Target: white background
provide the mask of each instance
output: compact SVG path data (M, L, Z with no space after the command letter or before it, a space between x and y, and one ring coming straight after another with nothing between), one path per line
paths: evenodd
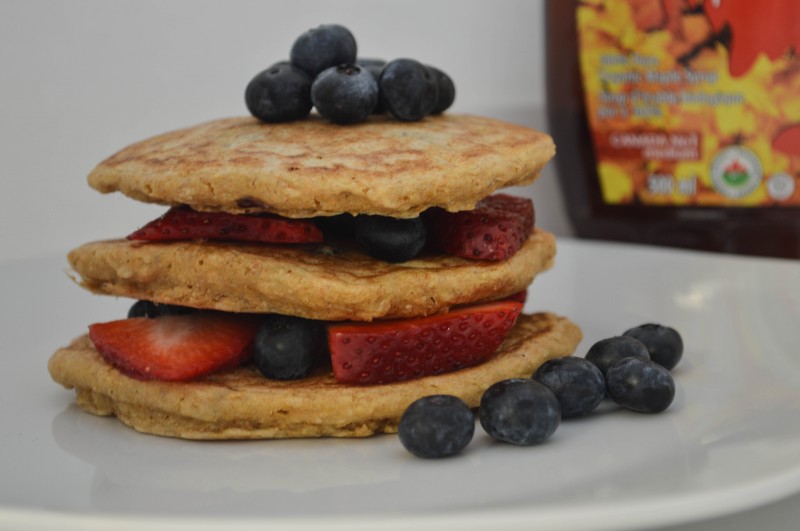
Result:
M0 4L0 214L0 259L25 258L69 249L89 240L122 236L164 211L163 207L141 204L116 194L103 196L89 188L84 178L97 162L130 143L159 133L216 118L248 113L243 101L244 88L251 77L277 60L286 59L295 37L320 23L342 23L356 35L360 56L385 58L410 57L442 68L454 78L458 95L452 111L482 114L544 128L544 0L348 0L118 1L84 0L61 1L3 0ZM534 186L539 224L559 234L569 233L552 170Z

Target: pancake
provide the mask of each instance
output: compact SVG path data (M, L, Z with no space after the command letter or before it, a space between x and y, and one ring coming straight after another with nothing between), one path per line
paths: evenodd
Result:
M552 139L546 134L513 124L469 115L446 114L406 123L377 115L365 122L344 127L330 123L315 115L303 120L280 124L264 124L251 117L226 118L163 134L126 147L99 164L88 176L89 185L103 193L119 191L136 200L172 205L188 205L197 210L238 213L266 211L288 217L328 216L346 212L408 218L436 205L452 211L473 209L477 202L501 187L531 184L555 151Z
M340 437L363 437L378 433L396 432L400 417L409 404L418 398L433 394L450 394L461 397L472 407L478 407L483 391L496 381L512 377L530 377L537 367L546 360L571 354L581 339L581 333L577 326L565 318L547 313L520 316L516 324L493 358L480 365L451 373L391 384L360 386L338 384L327 371L305 379L293 381L277 381L264 378L254 367L246 366L183 383L135 380L125 376L102 360L86 335L52 355L48 368L53 379L67 388L76 390L78 405L86 411L99 415L114 415L125 424L145 433L190 439L249 439L335 436Z
M469 260L453 256L424 254L410 261L394 264L373 259L354 249L337 251L327 246L287 246L234 243L192 242L146 243L121 240L88 243L72 251L69 255L70 266L80 275L82 286L96 293L128 297L201 308L234 312L277 313L324 320L361 320L423 316L439 312L456 305L501 298L526 289L537 274L551 266L556 252L554 235L537 228L519 251L507 260L494 262Z

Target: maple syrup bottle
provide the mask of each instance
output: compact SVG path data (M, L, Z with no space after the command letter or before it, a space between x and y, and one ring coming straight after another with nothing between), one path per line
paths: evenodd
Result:
M557 144L556 164L570 219L578 237L623 241L762 256L800 258L800 3L796 0L766 0L755 2L727 0L550 0L547 7L548 103L550 130Z

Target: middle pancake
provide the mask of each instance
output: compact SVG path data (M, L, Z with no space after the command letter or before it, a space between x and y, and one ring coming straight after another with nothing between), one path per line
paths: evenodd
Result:
M554 235L536 228L523 246L509 259L497 262L472 261L452 256L423 254L412 260L397 264L378 261L353 248L335 245L286 246L231 243L194 242L146 243L121 240L95 242L83 245L69 253L69 261L84 287L96 293L150 300L155 302L234 312L273 313L323 320L349 320L368 321L373 319L413 317L434 314L456 305L501 298L526 289L538 273L551 267L556 252Z

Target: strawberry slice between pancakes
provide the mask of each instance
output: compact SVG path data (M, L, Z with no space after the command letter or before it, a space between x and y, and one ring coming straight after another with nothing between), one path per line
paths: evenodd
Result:
M132 318L90 325L89 336L99 354L110 364L126 375L141 380L153 379L169 381L185 381L217 371L236 367L251 357L254 339L261 321L251 316L219 314L214 312L196 312L184 315L166 315L153 318Z
M534 207L530 199L504 194L495 194L480 201L473 210L457 212L448 212L440 208L432 209L425 213L429 245L435 249L460 257L475 260L497 261L509 258L519 250L532 232L535 221Z
M186 207L173 207L161 217L152 221L128 236L128 240L159 241L190 240L195 239L241 241L268 243L315 243L323 241L323 234L315 224L308 220L292 219L266 214L251 215L243 214L239 215L221 212L198 212Z
M352 384L382 384L449 372L481 363L493 355L516 322L523 305L513 301L501 301L465 307L441 314L419 318L361 323L332 324L328 328L328 340L334 376L338 382Z

